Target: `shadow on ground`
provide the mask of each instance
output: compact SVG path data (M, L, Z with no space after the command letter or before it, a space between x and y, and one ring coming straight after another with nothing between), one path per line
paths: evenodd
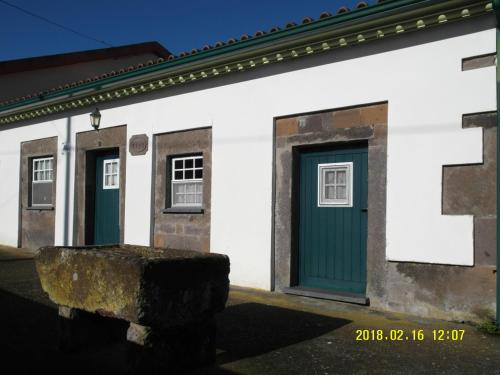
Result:
M351 322L347 320L333 318L305 312L256 303L244 303L230 306L218 317L217 349L224 351L218 355L217 363L222 364L235 361L246 357L259 355L323 335Z
M43 372L61 372L101 374L127 373L126 363L130 345L125 340L127 323L107 318L97 318L103 327L107 324L113 325L114 340L102 339L110 336L97 337L91 341L92 345L76 353L69 353L59 350L59 320L56 307L47 300L36 278L29 276L29 283L22 287L22 283L10 284L9 290L0 289L0 320L2 324L0 331L0 350L3 366L16 369L16 374ZM225 311L217 315L217 360L215 365L194 372L198 374L212 373L229 374L235 373L219 367L227 363L262 354L315 338L349 323L348 320L332 318L314 314L256 303L240 303L233 301ZM4 280L0 280L0 287L4 287ZM27 276L30 272L29 267L26 263ZM117 333L121 338L116 341Z
M228 306L224 312L218 315L217 348L218 352L216 365L193 372L193 374L224 374L228 371L219 367L227 363L237 361L249 357L257 356L324 335L351 322L345 319L333 318L315 314L268 305L256 303L243 303Z

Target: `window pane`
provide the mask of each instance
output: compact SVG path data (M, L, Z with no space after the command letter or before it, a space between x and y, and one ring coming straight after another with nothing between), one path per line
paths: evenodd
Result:
M188 159L186 160L185 161L185 168L193 168L193 159Z
M346 199L346 187L344 186L337 186L336 193L336 199Z
M176 194L183 193L185 192L185 184L175 184L173 185L174 189L174 193Z
M185 204L185 195L183 194L174 194L174 204Z
M344 185L346 184L346 171L344 170L340 170L342 171L337 171L337 184L341 184Z
M33 181L38 181L39 177L38 174L38 172L34 172Z
M195 178L200 179L203 177L202 169L199 169L195 170Z
M186 204L194 204L195 202L195 195L193 194L187 194L186 197Z
M42 173L44 173L44 175L43 179L45 180L49 180L49 171L46 170Z
M204 186L200 183L197 183L196 186L196 192L198 193L202 193L203 187Z
M116 187L117 185L117 175L112 175L111 178L111 183L113 187Z
M52 204L52 182L42 183L33 184L32 189L32 205L48 205Z
M117 162L113 162L112 165L112 173L115 173L115 175L118 171L118 164Z
M201 158L197 159L195 161L195 167L199 168L203 167L203 159Z
M174 163L174 168L177 169L182 169L183 167L183 160L175 160Z
M48 162L48 166L47 168L51 170L53 169L53 159L49 159Z
M176 171L174 177L175 180L182 180L183 178L183 172L181 171Z
M325 175L326 184L334 184L335 180L335 171L327 171L326 170Z
M108 175L106 176L105 177L105 182L104 186L107 187L109 186L110 182L110 176Z
M194 173L193 175L193 170L186 170L185 173L185 179L193 179Z
M53 178L53 172L51 169L49 172L49 180L52 180Z
M39 169L39 161L35 160L34 162L34 166L33 168L35 171Z
M335 187L333 186L327 186L325 190L325 198L328 199L335 199Z

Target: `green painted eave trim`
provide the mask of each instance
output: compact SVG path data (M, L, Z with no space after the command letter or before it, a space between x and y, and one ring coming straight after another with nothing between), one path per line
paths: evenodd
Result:
M369 41L402 33L438 26L442 24L484 14L492 9L491 1L482 0L390 0L385 2L269 34L180 58L150 66L116 76L105 78L71 88L60 90L41 96L5 105L0 107L0 124L8 124L112 100L149 91L229 73L252 69L271 63L275 63Z

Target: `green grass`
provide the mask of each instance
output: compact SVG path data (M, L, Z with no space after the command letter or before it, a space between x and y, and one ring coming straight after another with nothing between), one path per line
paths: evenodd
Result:
M481 331L487 333L495 335L500 335L500 328L496 327L496 322L493 320L485 320L484 322L478 323L476 327Z

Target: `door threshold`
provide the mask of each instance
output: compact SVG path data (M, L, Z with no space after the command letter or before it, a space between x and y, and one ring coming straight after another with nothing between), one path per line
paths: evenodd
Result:
M363 294L352 293L346 292L336 292L324 289L317 289L298 287L286 287L281 290L286 294L295 295L309 297L323 299L338 301L363 305L369 305L369 299Z

